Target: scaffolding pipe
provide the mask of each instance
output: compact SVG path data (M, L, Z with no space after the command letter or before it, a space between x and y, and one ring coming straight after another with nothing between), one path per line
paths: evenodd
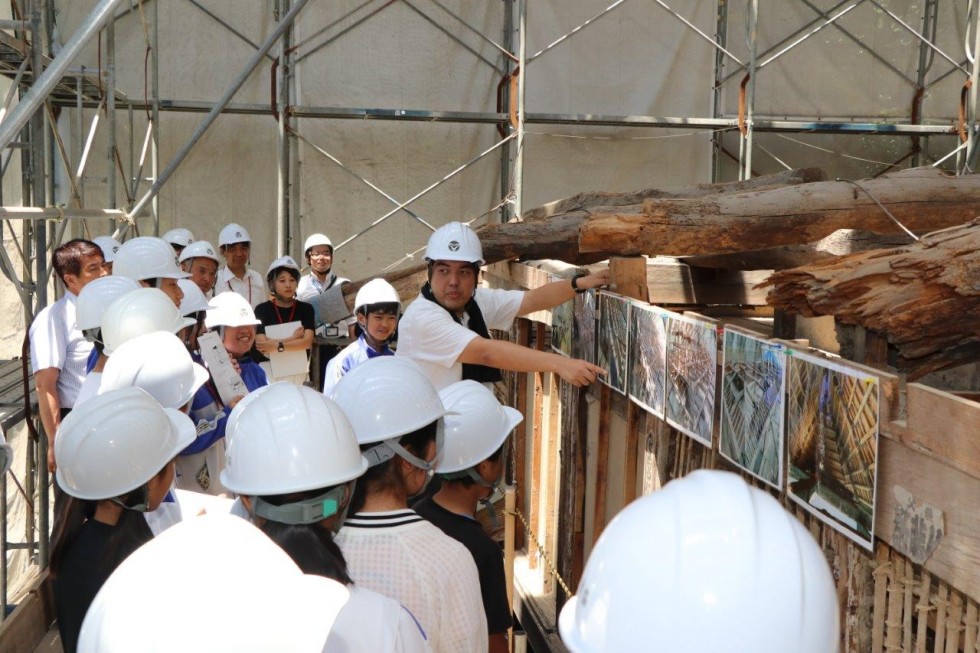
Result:
M752 152L754 132L754 106L756 79L757 71L758 0L749 0L748 35L750 55L749 60L749 78L746 93L745 133L743 136L740 151L740 161L739 180L752 179Z
M114 10L121 0L103 0L100 4L89 14L72 37L53 60L48 68L39 76L20 102L0 124L0 149L6 148L25 125L61 79L70 65L89 41L113 15Z
M287 138L290 76L288 72L290 32L288 28L284 33L279 47L278 64L276 68L278 97L276 98L278 118L277 127L277 193L276 256L280 257L289 252L288 235L289 204L288 200L289 184L289 143ZM289 9L290 0L280 0L275 7L276 19L279 20L282 8Z
M518 20L518 69L517 92L517 119L516 148L513 185L514 189L514 215L520 219L523 213L523 185L525 118L525 93L526 67L529 62L526 56L526 34L527 0L518 0L519 13Z
M969 51L969 44L967 43L967 57L971 64L966 101L965 125L967 137L967 148L965 154L965 165L958 172L962 174L972 173L975 166L978 152L978 140L977 115L978 83L980 83L980 6L975 1L971 6L973 13L974 42L972 52ZM969 25L967 32L969 35Z
M20 219L25 220L53 220L58 221L66 219L104 219L125 220L127 213L122 209L101 209L57 207L0 206L0 220Z
M143 210L148 202L156 197L160 190L221 113L223 109L237 93L271 48L278 40L309 0L297 0L297 2L289 11L273 32L253 55L245 67L199 125L188 141L168 164L147 192L137 203L128 214L131 217Z
M116 122L115 85L116 81L115 72L115 20L106 22L106 82L107 90L106 94L107 126L107 155L106 164L107 204L108 208L117 208L116 192L115 155L117 145L116 140Z
M152 138L151 165L151 176L155 184L159 173L159 108L160 104L159 89L159 59L158 55L159 41L159 2L152 2L152 8L151 53L152 57L151 72L151 111L150 115ZM151 203L152 227L154 235L159 235L159 200L155 194ZM143 167L141 162L141 175Z

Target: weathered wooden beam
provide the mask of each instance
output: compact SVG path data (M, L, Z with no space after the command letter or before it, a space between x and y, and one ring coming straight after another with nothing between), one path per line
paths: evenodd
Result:
M895 219L914 232L929 231L963 223L980 214L980 175L951 176L932 168L917 168L859 182L866 192L846 181L830 181L752 192L693 199L651 199L644 202L642 213L593 213L579 231L578 250L583 253L656 254L683 256L731 253L754 249L793 245L820 240L838 230L858 227L877 234L902 234L902 229L878 204L885 206Z
M897 349L896 367L916 378L929 372L980 360L980 332L976 327L980 314L980 223L979 219L967 224L929 234L913 245L852 255L832 261L774 273L766 283L772 285L768 298L770 305L805 316L833 315L838 323L861 326L882 336Z

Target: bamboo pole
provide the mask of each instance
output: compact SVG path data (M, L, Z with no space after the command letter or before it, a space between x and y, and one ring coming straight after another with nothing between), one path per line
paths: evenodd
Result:
M923 571L921 575L921 579L919 587L919 601L916 605L917 621L916 646L915 653L926 653L928 625L928 617L932 607L930 602L931 588L931 575L927 572Z
M904 576L906 563L904 557L892 551L891 556L891 566L890 571L887 575L888 582L887 595L887 615L885 623L885 651L901 651L901 631L903 594L901 590L901 580Z

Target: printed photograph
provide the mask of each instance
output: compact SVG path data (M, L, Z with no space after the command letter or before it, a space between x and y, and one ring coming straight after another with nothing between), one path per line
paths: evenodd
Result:
M574 302L570 300L557 306L552 309L552 322L551 339L552 349L556 352L566 356L572 356L572 346L573 312Z
M629 350L630 369L628 389L630 398L640 406L662 419L664 415L666 372L666 322L668 318L668 312L644 303L633 303L630 311Z
M782 487L785 379L785 357L782 345L727 327L724 332L720 420L720 454L754 476L778 489Z
M868 550L872 550L878 433L879 384L876 378L833 362L787 349L787 406L788 488L790 496L809 511Z
M573 301L573 330L572 345L573 357L596 364L597 293L593 288L584 293L577 294Z
M596 364L605 369L607 374L599 378L605 383L622 394L626 393L627 368L628 362L629 307L631 302L621 296L604 292L600 294L599 335Z
M717 333L715 324L685 316L672 314L667 323L667 351L666 422L710 448L712 444L712 431L715 396L717 350Z

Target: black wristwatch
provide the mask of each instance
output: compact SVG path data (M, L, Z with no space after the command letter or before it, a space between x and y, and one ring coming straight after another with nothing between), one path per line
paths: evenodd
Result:
M278 344L277 351L281 353L284 352L284 345L283 341L280 340Z
M580 288L578 284L578 279L588 276L587 274L583 273L579 273L571 278L571 286L575 293L582 294L588 290L584 288Z

